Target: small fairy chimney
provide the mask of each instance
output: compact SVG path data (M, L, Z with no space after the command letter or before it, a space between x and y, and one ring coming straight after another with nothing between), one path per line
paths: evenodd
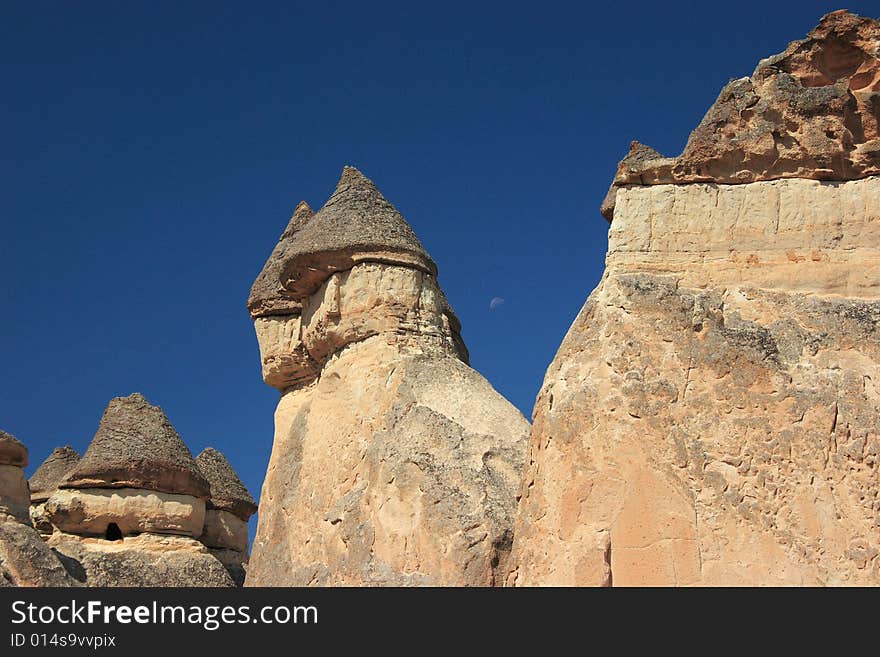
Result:
M54 529L45 512L45 503L56 490L61 482L73 469L80 462L80 455L70 446L56 447L37 469L29 480L30 494L30 515L33 526L44 536L51 535Z
M244 581L245 569L248 559L248 520L258 509L252 497L224 455L218 450L208 447L196 459L196 464L209 483L210 495L206 509L204 529L200 539L226 567L235 582L240 586Z
M23 444L7 432L0 430L0 587L9 586L33 587L38 586L64 587L78 584L67 572L61 562L30 524L29 509L30 504L28 482L23 471L28 462L28 452Z
M139 393L111 400L104 413L97 432L83 457L58 485L45 503L45 515L57 530L48 540L50 545L69 558L80 562L83 580L90 586L233 586L224 566L196 539L202 534L209 491L208 483L197 467L191 454L161 408L152 405Z
M24 468L28 462L28 452L24 445L9 433L0 430L0 515L21 522L29 523L29 496L27 479L24 473Z

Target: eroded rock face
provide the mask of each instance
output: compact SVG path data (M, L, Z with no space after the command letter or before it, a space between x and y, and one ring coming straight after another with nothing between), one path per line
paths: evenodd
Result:
M402 217L360 173L348 167L329 203L305 223L302 246L298 230L286 233L289 244L277 247L264 271L287 272L291 276L273 288L262 274L249 302L255 321L266 382L283 392L275 417L275 442L260 502L259 524L247 576L248 585L490 585L496 582L510 547L514 502L528 430L527 421L466 363L467 355L454 314L436 282L435 267ZM295 300L283 314L263 315L254 301L265 289L286 289Z
M68 573L58 556L42 539L37 531L21 522L0 522L0 586L39 587L48 586L57 587L78 586L79 582Z
M209 496L207 482L195 466L192 456L160 407L151 405L139 392L126 397L114 398L106 408L97 432L82 458L60 484L59 488L134 488L179 494L186 494L205 499Z
M72 578L91 587L233 587L234 583L223 564L201 543L193 538L163 534L146 533L112 541L57 532L48 539L49 546L58 552Z
M206 512L204 526L200 539L207 547L212 548L238 551L242 557L242 562L246 562L249 540L247 523L231 513L216 509L211 509Z
M44 514L53 529L47 540L74 578L88 586L234 586L233 581L224 565L197 538L203 534L209 490L208 482L161 408L152 405L141 395L136 393L127 397L112 399L105 411L98 429L84 456L67 473L44 503Z
M147 532L182 535L196 538L201 534L205 521L205 501L188 495L178 495L138 489L86 489L66 490L62 489L55 492L45 503L45 513L52 525L64 532L87 536L106 536L111 523L115 525L123 536Z
M74 586L78 583L69 576L54 552L47 547L36 530L31 526L28 509L30 501L28 485L23 468L28 464L28 452L24 445L10 434L0 430L0 586L36 587L41 586Z
M13 436L5 431L0 430L0 464L17 466L22 468L27 466L28 462L28 454L27 450L23 444Z
M29 523L29 492L28 483L23 469L28 463L28 453L24 444L7 432L0 430L0 523L5 518L13 521Z
M828 170L813 144L825 144L824 126L837 130L844 115L831 96L827 103L790 128L815 157L785 171L764 167L760 157L743 160L750 174L730 181L724 169L707 168L711 182L666 185L658 178L618 189L605 275L575 320L547 373L537 403L507 583L514 585L880 585L880 441L880 257L880 178L870 175L867 140L854 140L844 168ZM760 66L762 86L797 81L786 96L759 95L749 122L776 111L782 118L811 102L826 85L861 113L863 126L873 111L857 70L875 70L877 23L834 13L807 39ZM704 141L708 148L687 150L682 160L734 142L721 122L716 141ZM828 70L828 81L807 71ZM831 175L858 180L819 181ZM850 138L837 134L837 148Z
M45 512L45 503L70 471L78 464L81 456L70 446L55 448L29 479L30 497L30 514L32 525L45 536L52 533L53 527Z
M21 467L12 465L0 465L0 514L11 516L22 522L29 522L29 506L30 506L28 485L24 471Z
M231 577L239 587L243 585L249 556L248 551L249 544L248 519L257 511L257 507L248 491L224 455L215 449L207 447L196 459L197 465L208 481L210 490L210 497L207 503L202 533L199 538L226 567Z
M726 86L690 138L681 156L668 159L634 141L629 156L621 162L602 210L608 221L612 220L616 189L623 186L695 182L743 183L789 177L840 181L880 174L880 23L841 10L827 15L805 40L792 42L784 52L761 61L751 77L733 80Z

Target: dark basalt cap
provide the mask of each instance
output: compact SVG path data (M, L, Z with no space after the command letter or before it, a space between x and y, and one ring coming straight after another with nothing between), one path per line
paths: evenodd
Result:
M29 479L29 484L32 504L45 501L56 490L63 479L80 462L80 455L70 446L56 447Z
M228 511L245 521L257 511L257 506L249 492L223 454L217 450L209 447L203 450L196 459L196 465L208 481L210 489L210 496L207 507Z
M314 211L305 201L301 201L297 206L285 230L282 234L260 273L252 286L247 305L252 317L298 314L301 310L301 303L293 298L292 294L282 284L283 267L286 261L285 255L294 233L301 229L314 215Z
M190 452L160 407L151 405L139 392L129 396L112 399L105 410L97 432L82 459L60 484L58 488L138 488L176 494L186 494L205 499L209 497L208 483L197 467Z
M690 137L681 155L675 158L654 157L646 150L633 151L620 163L610 191L602 205L602 215L611 220L617 188L628 185L679 184L698 182L737 184L786 178L846 181L880 174L880 22L842 10L827 14L805 39L790 43L784 52L760 61L752 75L728 82Z
M368 178L355 168L346 165L334 193L317 213L295 224L291 222L254 284L248 302L248 307L253 317L275 314L292 314L297 312L288 301L300 301L316 291L334 272L350 269L358 262L372 261L418 268L436 277L437 268L405 219ZM288 312L279 312L279 290L285 290Z
M28 452L26 447L18 440L13 436L4 430L0 430L0 464L5 465L13 465L21 467L26 467L28 463Z

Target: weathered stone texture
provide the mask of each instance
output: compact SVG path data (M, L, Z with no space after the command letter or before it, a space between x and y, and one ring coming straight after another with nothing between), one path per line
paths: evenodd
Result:
M86 536L105 536L111 523L115 524L123 536L145 532L176 534L197 537L201 534L205 519L205 501L191 496L124 488L120 489L64 489L56 491L45 504L45 512L50 522L61 531Z
M0 522L0 586L38 587L45 586L61 587L74 586L80 584L68 574L58 557L41 538L38 532L28 525L16 522Z
M432 272L433 264L420 246L394 251L402 244L395 236L386 245L379 238L386 235L405 236L405 244L415 245L409 227L362 175L347 169L330 203L333 220L322 225L332 233L314 242L331 245L327 251L287 252L288 266L265 270L298 271L304 262L322 277L286 316L263 317L252 307L266 382L283 392L275 416L275 440L260 503L259 524L247 575L248 585L490 585L496 582L509 551L515 501L528 430L528 422L479 375L466 365L467 352L459 335L460 327ZM359 233L370 234L371 221L379 227L362 258L341 262L335 245L348 239L347 211ZM318 226L325 207L306 226Z
M90 587L231 587L235 585L223 564L198 540L182 536L146 533L114 541L76 536L59 532L49 537L49 545L58 552L71 576Z
M873 383L880 377L880 302L795 294L738 286L725 289L682 287L676 275L609 272L578 316L547 375L537 405L509 584L709 584L713 585L880 584L877 556L880 515L878 480L880 395Z
M98 429L83 457L61 483L59 488L135 488L187 495L208 499L208 484L196 466L190 452L160 407L151 405L139 392L126 397L112 399L106 408Z
M827 15L804 40L792 42L784 52L760 61L752 76L734 80L724 87L678 158L667 158L634 141L629 154L619 165L612 187L601 208L606 219L612 220L617 187L633 184L642 185L697 182L742 183L783 178L802 178L842 181L880 175L880 22L839 10Z

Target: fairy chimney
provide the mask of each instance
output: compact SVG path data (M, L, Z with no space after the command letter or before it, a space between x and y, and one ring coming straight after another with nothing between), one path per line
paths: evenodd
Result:
M437 267L401 214L359 170L346 166L334 192L317 214L301 203L253 286L248 305L256 327L264 381L282 393L276 412L274 445L260 503L259 522L247 573L247 585L492 585L509 548L515 497L529 426L521 414L470 367L458 321L437 282Z
M56 447L29 479L30 495L30 515L32 523L37 530L46 537L53 532L53 527L45 512L45 503L56 490L61 482L79 462L81 456L70 446Z
M28 452L24 445L7 432L0 430L0 586L21 586L25 587L42 586L74 586L78 583L69 576L61 562L30 524L28 483L23 468L28 464Z
M81 564L84 577L89 586L230 586L232 582L225 569L197 539L202 534L205 518L205 505L209 495L208 483L195 464L190 452L160 407L152 406L139 392L126 397L110 400L96 434L82 458L64 478L45 503L45 514L57 531L49 539L49 543L60 552Z
M234 581L240 585L244 583L245 565L248 560L248 520L258 509L252 497L224 455L217 450L209 447L202 451L196 459L196 465L208 481L210 493L206 508L204 529L200 539L227 568Z

